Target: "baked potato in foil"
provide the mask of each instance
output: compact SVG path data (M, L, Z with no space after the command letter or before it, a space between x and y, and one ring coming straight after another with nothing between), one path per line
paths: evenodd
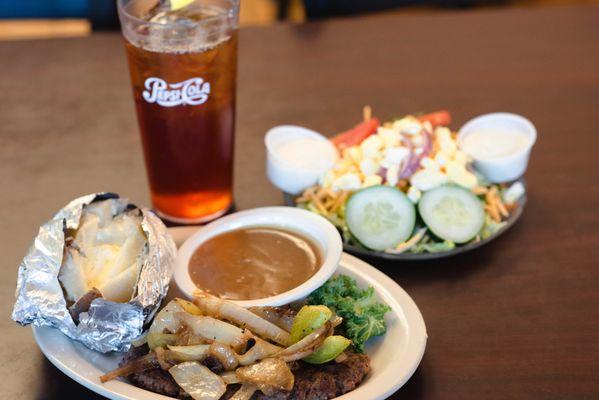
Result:
M167 291L173 271L176 247L164 224L151 210L137 207L113 193L99 193L84 196L73 200L40 228L38 234L19 267L16 296L12 319L23 325L51 326L60 329L63 333L95 350L103 352L127 350L133 340L141 334L145 325L151 321Z

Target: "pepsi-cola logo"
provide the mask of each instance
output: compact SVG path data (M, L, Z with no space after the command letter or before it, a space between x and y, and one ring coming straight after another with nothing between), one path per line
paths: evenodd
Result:
M156 103L161 106L170 107L181 105L197 105L202 104L207 101L210 93L210 83L205 81L201 78L192 78L179 83L169 84L163 79L154 77L146 78L144 86L146 90L143 91L142 96L149 103Z

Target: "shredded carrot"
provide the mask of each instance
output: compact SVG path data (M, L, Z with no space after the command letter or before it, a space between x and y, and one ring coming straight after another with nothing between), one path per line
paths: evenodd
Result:
M330 188L326 188L316 185L305 190L295 201L297 203L313 202L315 206L321 214L326 215L336 212L344 203L348 195L348 191L335 191Z
M371 120L372 116L372 108L369 106L367 105L363 107L363 119L364 121L368 121Z
M497 207L501 215L505 218L509 217L509 213L507 209L501 199L498 197L497 203Z
M500 222L501 220L501 219L497 211L497 209L489 205L487 205L486 204L485 209L491 217L495 222Z
M326 197L322 202L323 205L326 210L330 210L333 205L334 205L335 201L335 199L331 197Z
M322 214L327 214L326 208L324 206L318 198L315 198L314 201L314 203L318 209Z
M306 189L304 191L301 196L296 199L296 203L301 203L308 202L312 200L314 196L314 192L316 191L317 187L318 186L314 186Z
M349 194L345 191L343 191L337 198L331 209L332 212L336 212L340 206L344 203L348 195Z
M500 222L502 213L501 214L500 207L498 204L500 200L499 199L498 191L496 186L492 186L487 192L485 196L486 207L485 207L495 222ZM508 215L503 215L506 216Z
M513 202L515 203L504 204L504 206L508 212L509 212L518 208L519 204L517 202Z
M476 186L478 187L474 187L472 190L475 195L482 195L487 193L489 189L483 186Z

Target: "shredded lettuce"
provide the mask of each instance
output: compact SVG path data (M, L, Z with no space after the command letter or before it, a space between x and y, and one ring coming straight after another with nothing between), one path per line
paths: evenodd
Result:
M470 171L474 173L477 179L478 185L478 186L482 186L487 187L492 185L486 178L482 173L474 169L470 169Z
M454 242L450 241L437 242L430 239L430 235L425 237L429 240L422 240L411 248L408 252L415 253L433 253L447 251L452 250L456 246Z
M356 281L347 275L340 275L330 279L322 286L311 294L308 299L308 304L322 304L332 309L335 313L343 318L341 328L349 339L351 340L356 351L363 352L365 342L371 337L381 335L386 332L386 324L384 318L385 313L390 311L390 307L376 301L373 287L363 290L359 289Z
M505 221L499 222L495 222L487 213L484 227L481 231L480 236L482 240L486 239L492 236L500 230L505 226L507 222Z

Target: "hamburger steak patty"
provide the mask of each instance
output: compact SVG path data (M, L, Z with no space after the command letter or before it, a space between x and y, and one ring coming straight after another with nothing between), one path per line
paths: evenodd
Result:
M154 369L132 374L127 377L130 382L137 386L153 392L177 398L190 398L178 385L167 371L157 368L159 369ZM123 359L119 365L121 366L135 359L148 354L149 350L147 344L139 347L133 347L124 355Z
M277 392L269 397L258 391L252 396L252 400L325 400L337 397L356 388L370 371L370 361L368 356L364 354L348 353L347 359L340 363L332 362L320 365L313 365L301 362L296 363L297 367L292 370L296 380L291 392ZM165 395L185 399L190 398L176 383L168 372L160 369L154 369L143 372L132 374L127 378L135 385L148 390ZM121 365L148 353L147 345L136 348L132 348L125 356ZM228 385L228 389L222 399L229 399L240 385Z

